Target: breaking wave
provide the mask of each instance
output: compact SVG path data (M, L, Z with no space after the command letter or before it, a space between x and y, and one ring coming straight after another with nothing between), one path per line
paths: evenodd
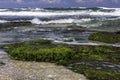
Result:
M17 8L19 9L15 8L16 9L12 8L14 9L0 9L0 16L35 16L40 17L44 17L48 16L46 17L53 16L65 16L69 15L67 16L76 15L83 15L98 16L120 16L120 9L118 8L101 8L95 9L93 8L94 9L90 8L91 9L85 8L87 9L80 8L76 8L62 9L60 11L59 7L58 9L51 8L53 9L49 8L49 9L33 8L19 8L21 9ZM79 10L80 9L82 10Z
M105 20L106 18L110 20L117 19L119 18L120 20L120 8L102 8L104 7L98 8L85 8L81 7L83 8L16 8L4 9L0 9L0 23L12 22L16 21L20 22L18 21L28 21L34 24L50 24L54 23L52 24L61 23L59 24L64 23L77 23L88 22L95 19L103 20L103 19Z
M35 18L30 21L30 22L34 24L65 24L69 23L67 24L72 23L79 23L91 21L91 19L78 19L80 20L76 19L60 19L56 20L44 21L39 20L41 19Z
M5 23L10 22L5 20L0 20L0 23Z

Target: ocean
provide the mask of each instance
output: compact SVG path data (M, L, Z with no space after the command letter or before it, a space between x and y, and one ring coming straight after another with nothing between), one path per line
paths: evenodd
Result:
M110 19L108 20L119 19L120 17L120 8L44 8L46 9L40 8L11 8L7 9L0 9L0 23L15 21L29 21L35 24L43 24L60 23L79 23L77 24L84 22L88 22L92 20L103 20Z
M29 41L31 40L48 39L58 43L76 44L83 45L98 45L98 43L94 43L88 40L88 36L92 33L96 31L106 31L111 32L120 31L120 8L107 8L103 7L89 8L82 7L78 8L6 8L8 9L4 8L0 9L0 27L1 25L2 29L0 29L0 44L6 44L20 42ZM9 27L5 27L9 25Z

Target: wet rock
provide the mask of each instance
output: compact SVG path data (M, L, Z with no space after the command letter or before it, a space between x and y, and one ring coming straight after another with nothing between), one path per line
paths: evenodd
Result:
M114 33L119 34L120 34L120 31L118 31Z
M83 65L93 67L97 69L107 69L105 70L109 69L113 69L115 71L119 72L120 66L120 64L116 64L108 62L99 62L95 61L97 62L81 62L73 64L74 65Z
M0 62L0 66L6 65L5 64L5 63L1 61Z

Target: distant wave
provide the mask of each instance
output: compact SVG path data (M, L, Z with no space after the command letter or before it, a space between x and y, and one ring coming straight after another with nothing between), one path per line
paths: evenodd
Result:
M117 9L120 9L120 8L114 8L100 7L95 7L91 8L83 7L71 7L69 8L1 8L0 11L45 11L50 10L48 11L53 10L57 11L60 10L86 10L99 11L106 11L104 10L109 11L113 11Z
M43 21L39 20L41 19L35 18L30 21L30 22L34 24L60 24L64 23L62 24L67 23L79 23L91 21L91 19L78 19L80 20L74 19L61 19L55 20Z
M0 20L0 23L6 23L10 21L4 20Z
M112 12L108 12L94 11L60 11L62 12L59 11L55 12L57 11L53 12L38 12L26 11L12 12L13 11L0 12L0 16L30 16L43 17L47 17L60 16L76 16L74 15L78 16L81 15L86 16L84 15L89 16L120 16L120 10L119 10Z
M79 15L77 16L81 15L96 16L120 16L120 8L102 8L104 9L100 8L101 9L97 8L99 9L95 8L84 8L86 9L80 8L61 8L63 9L59 8L48 8L44 9L38 8L19 8L21 9L17 8L13 8L15 9L0 9L0 16L32 16L43 17L58 16L66 16ZM78 10L81 9L80 11ZM70 11L65 11L68 10Z
M16 21L20 22L18 21L28 21L34 24L50 24L54 23L52 24L59 23L75 23L88 22L94 19L105 20L106 18L110 20L116 19L119 18L120 20L120 8L107 8L103 7L95 8L89 8L81 7L79 8L16 8L4 9L0 9L0 23L12 22Z
M33 24L64 24L77 23L82 23L91 21L93 19L87 18L83 19L85 18L81 19L73 19L71 18L67 19L63 19L49 20L41 20L38 18L34 18L31 20L18 20L10 21L4 20L0 20L0 23L14 23L15 22L19 23L23 22L21 23L25 22L23 23L29 22Z

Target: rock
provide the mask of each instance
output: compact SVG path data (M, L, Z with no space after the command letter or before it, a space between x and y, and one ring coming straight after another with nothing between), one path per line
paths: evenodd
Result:
M13 59L13 63L16 67L19 72L19 76L17 75L16 75L17 77L18 78L22 80L21 77L21 76L26 79L31 80L80 80L78 79L83 80L88 80L85 78L86 77L81 74L76 73L68 69L67 69L63 66L59 66L52 63L36 62L19 61L14 60ZM15 74L18 74L18 72L14 72Z
M1 60L0 62L0 66L6 65L5 64L5 62L4 64Z
M119 34L120 34L120 31L118 31L114 33Z
M0 75L0 80L16 80L6 75Z

